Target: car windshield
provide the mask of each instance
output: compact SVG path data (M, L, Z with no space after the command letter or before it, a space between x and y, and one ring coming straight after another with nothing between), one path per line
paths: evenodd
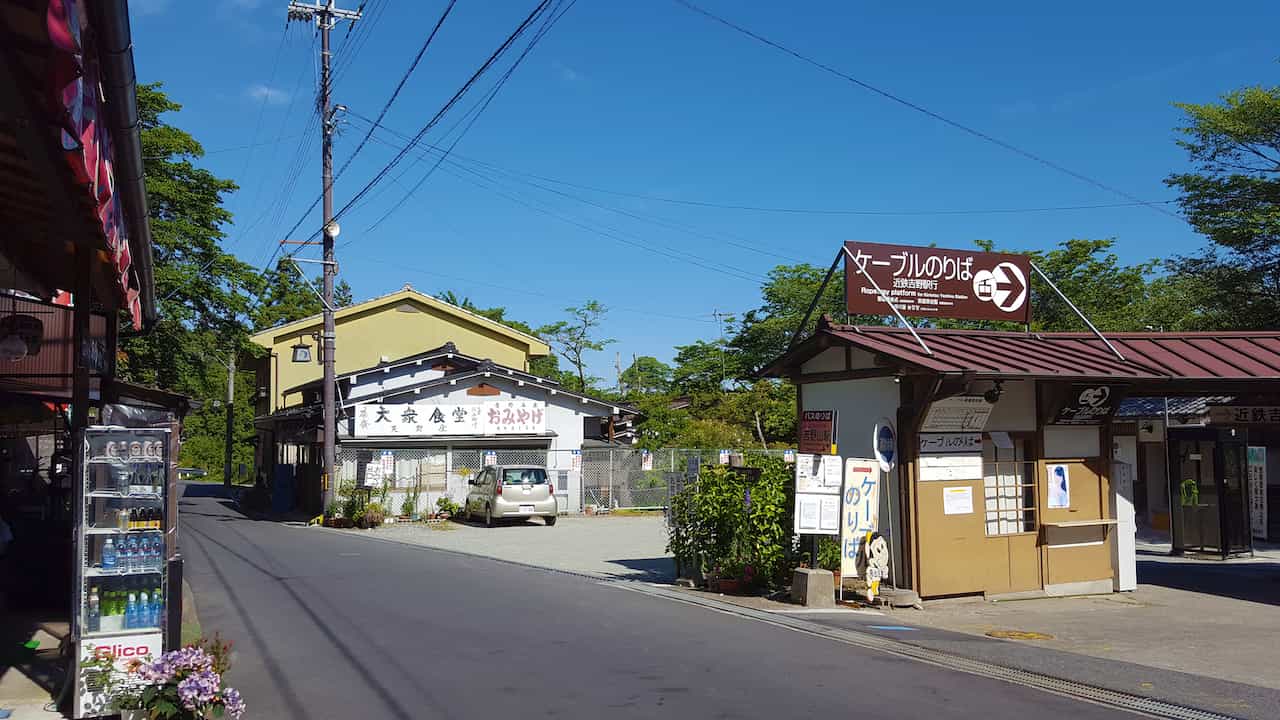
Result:
M504 469L502 475L502 484L543 484L547 482L547 478L545 470L541 468L524 468L520 469Z

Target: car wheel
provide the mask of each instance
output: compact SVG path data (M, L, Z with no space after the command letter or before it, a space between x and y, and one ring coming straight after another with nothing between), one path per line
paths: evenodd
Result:
M547 516L544 518L546 526L550 527L555 525L558 518L554 515L550 516Z
M486 505L485 512L485 526L489 528L494 527L494 520L492 514L492 509L490 505Z

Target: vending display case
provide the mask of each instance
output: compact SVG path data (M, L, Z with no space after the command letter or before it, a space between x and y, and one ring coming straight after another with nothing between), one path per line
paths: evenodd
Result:
M171 521L166 512L168 506L170 429L98 427L84 429L80 446L79 481L82 485L77 534L78 571L75 584L73 636L77 644L77 656L82 661L109 655L115 658L116 673L125 673L130 661L162 655L167 591L166 533ZM77 673L74 716L78 718L111 714L110 700L102 691L103 678L95 670L82 668Z

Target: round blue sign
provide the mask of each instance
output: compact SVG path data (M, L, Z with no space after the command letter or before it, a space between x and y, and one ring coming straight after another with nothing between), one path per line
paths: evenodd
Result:
M896 433L890 421L886 418L882 418L875 428L873 442L876 457L883 472L889 472L895 467L897 458L896 439Z

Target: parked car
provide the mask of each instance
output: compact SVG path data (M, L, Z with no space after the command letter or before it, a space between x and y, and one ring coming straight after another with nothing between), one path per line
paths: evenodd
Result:
M483 517L486 525L492 527L496 520L512 517L543 517L547 526L553 526L557 520L558 503L544 467L518 465L487 466L470 480L468 493L464 510L468 520Z

